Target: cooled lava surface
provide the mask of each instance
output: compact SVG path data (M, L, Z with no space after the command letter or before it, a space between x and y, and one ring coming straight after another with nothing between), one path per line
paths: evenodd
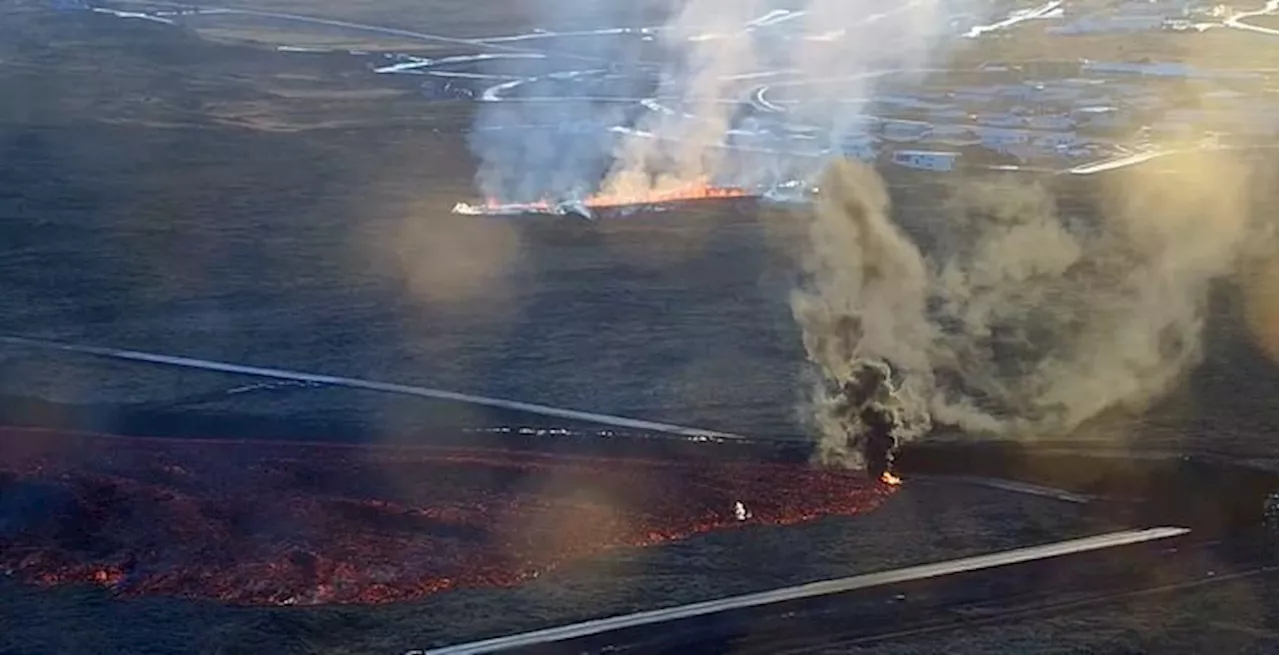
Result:
M210 598L245 604L374 603L415 598L454 587L513 585L569 561L616 547L658 544L700 533L753 524L790 524L829 515L848 515L872 509L894 490L857 472L768 463L608 458L500 450L358 446L287 442L135 438L0 427L0 571L35 584L93 583L123 595L156 594Z

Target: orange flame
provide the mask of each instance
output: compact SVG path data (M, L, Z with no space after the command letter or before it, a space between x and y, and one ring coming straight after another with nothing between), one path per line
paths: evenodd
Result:
M746 189L739 187L715 186L703 179L666 188L641 190L634 193L614 192L601 192L583 199L582 204L589 208L605 208L717 199L745 198L754 195ZM524 205L532 209L549 210L554 204L546 200L541 200ZM492 208L502 206L496 199L490 198L485 201L486 206Z
M886 471L881 474L880 479L882 483L892 486L897 486L902 483L902 479L899 477L887 471Z

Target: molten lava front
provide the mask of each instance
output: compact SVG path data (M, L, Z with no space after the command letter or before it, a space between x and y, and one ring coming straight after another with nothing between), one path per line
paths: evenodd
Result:
M566 562L614 547L651 545L739 525L795 523L829 515L848 515L873 508L896 488L855 472L766 463L613 459L494 450L341 446L291 442L144 439L0 427L0 570L39 584L93 583L127 595L157 593L257 604L372 603L413 598L454 587L513 585ZM738 503L750 510L745 520Z
M555 202L544 200L526 203L504 203L495 198L490 198L479 204L458 203L454 208L454 213L466 214L573 213L652 207L702 201L752 198L758 196L745 188L714 185L704 179L660 188L639 190L633 192L613 191L604 191L585 198L578 202Z
M735 187L717 187L704 180L669 187L633 193L612 192L604 192L585 199L583 204L591 208L606 208L633 205L649 205L719 199L744 198L751 195L746 189Z

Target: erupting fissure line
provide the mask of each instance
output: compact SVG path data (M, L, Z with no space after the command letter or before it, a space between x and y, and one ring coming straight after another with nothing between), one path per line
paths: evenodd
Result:
M610 426L665 434L701 440L745 440L742 435L718 431L555 407L525 402L494 398L410 385L252 366L129 350L58 342L24 337L0 335L0 343L84 354L98 357L220 372L283 380L289 380L391 393L465 403Z
M577 201L571 200L555 202L544 200L525 203L505 203L495 198L488 198L483 203L475 204L460 202L453 207L453 213L471 215L505 215L525 213L562 215L574 213L589 216L593 210L654 207L662 205L709 200L751 198L758 195L745 188L730 186L715 186L704 180L664 188L646 189L634 192L620 191L603 191Z

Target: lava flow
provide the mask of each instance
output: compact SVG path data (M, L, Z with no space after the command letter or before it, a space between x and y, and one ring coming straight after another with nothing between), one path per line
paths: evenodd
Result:
M492 215L530 213L553 214L578 214L589 216L595 211L653 207L681 203L711 200L751 198L757 195L742 187L716 186L705 180L700 180L667 187L630 192L612 191L601 192L578 201L553 202L545 200L526 203L504 203L491 197L480 204L457 203L452 211L459 214Z
M686 459L677 461L572 456L500 450L347 446L308 443L133 438L0 427L0 571L37 584L90 583L124 595L156 594L211 598L246 604L374 603L414 598L451 588L513 585L568 562L613 548L657 544L715 530L753 524L791 524L829 515L848 515L872 509L895 489L856 472L779 464Z
M704 179L689 183L683 183L670 187L630 193L616 192L606 192L588 198L582 203L591 208L603 208L630 205L651 205L702 200L742 198L751 196L747 190L739 187L722 187L714 186Z

